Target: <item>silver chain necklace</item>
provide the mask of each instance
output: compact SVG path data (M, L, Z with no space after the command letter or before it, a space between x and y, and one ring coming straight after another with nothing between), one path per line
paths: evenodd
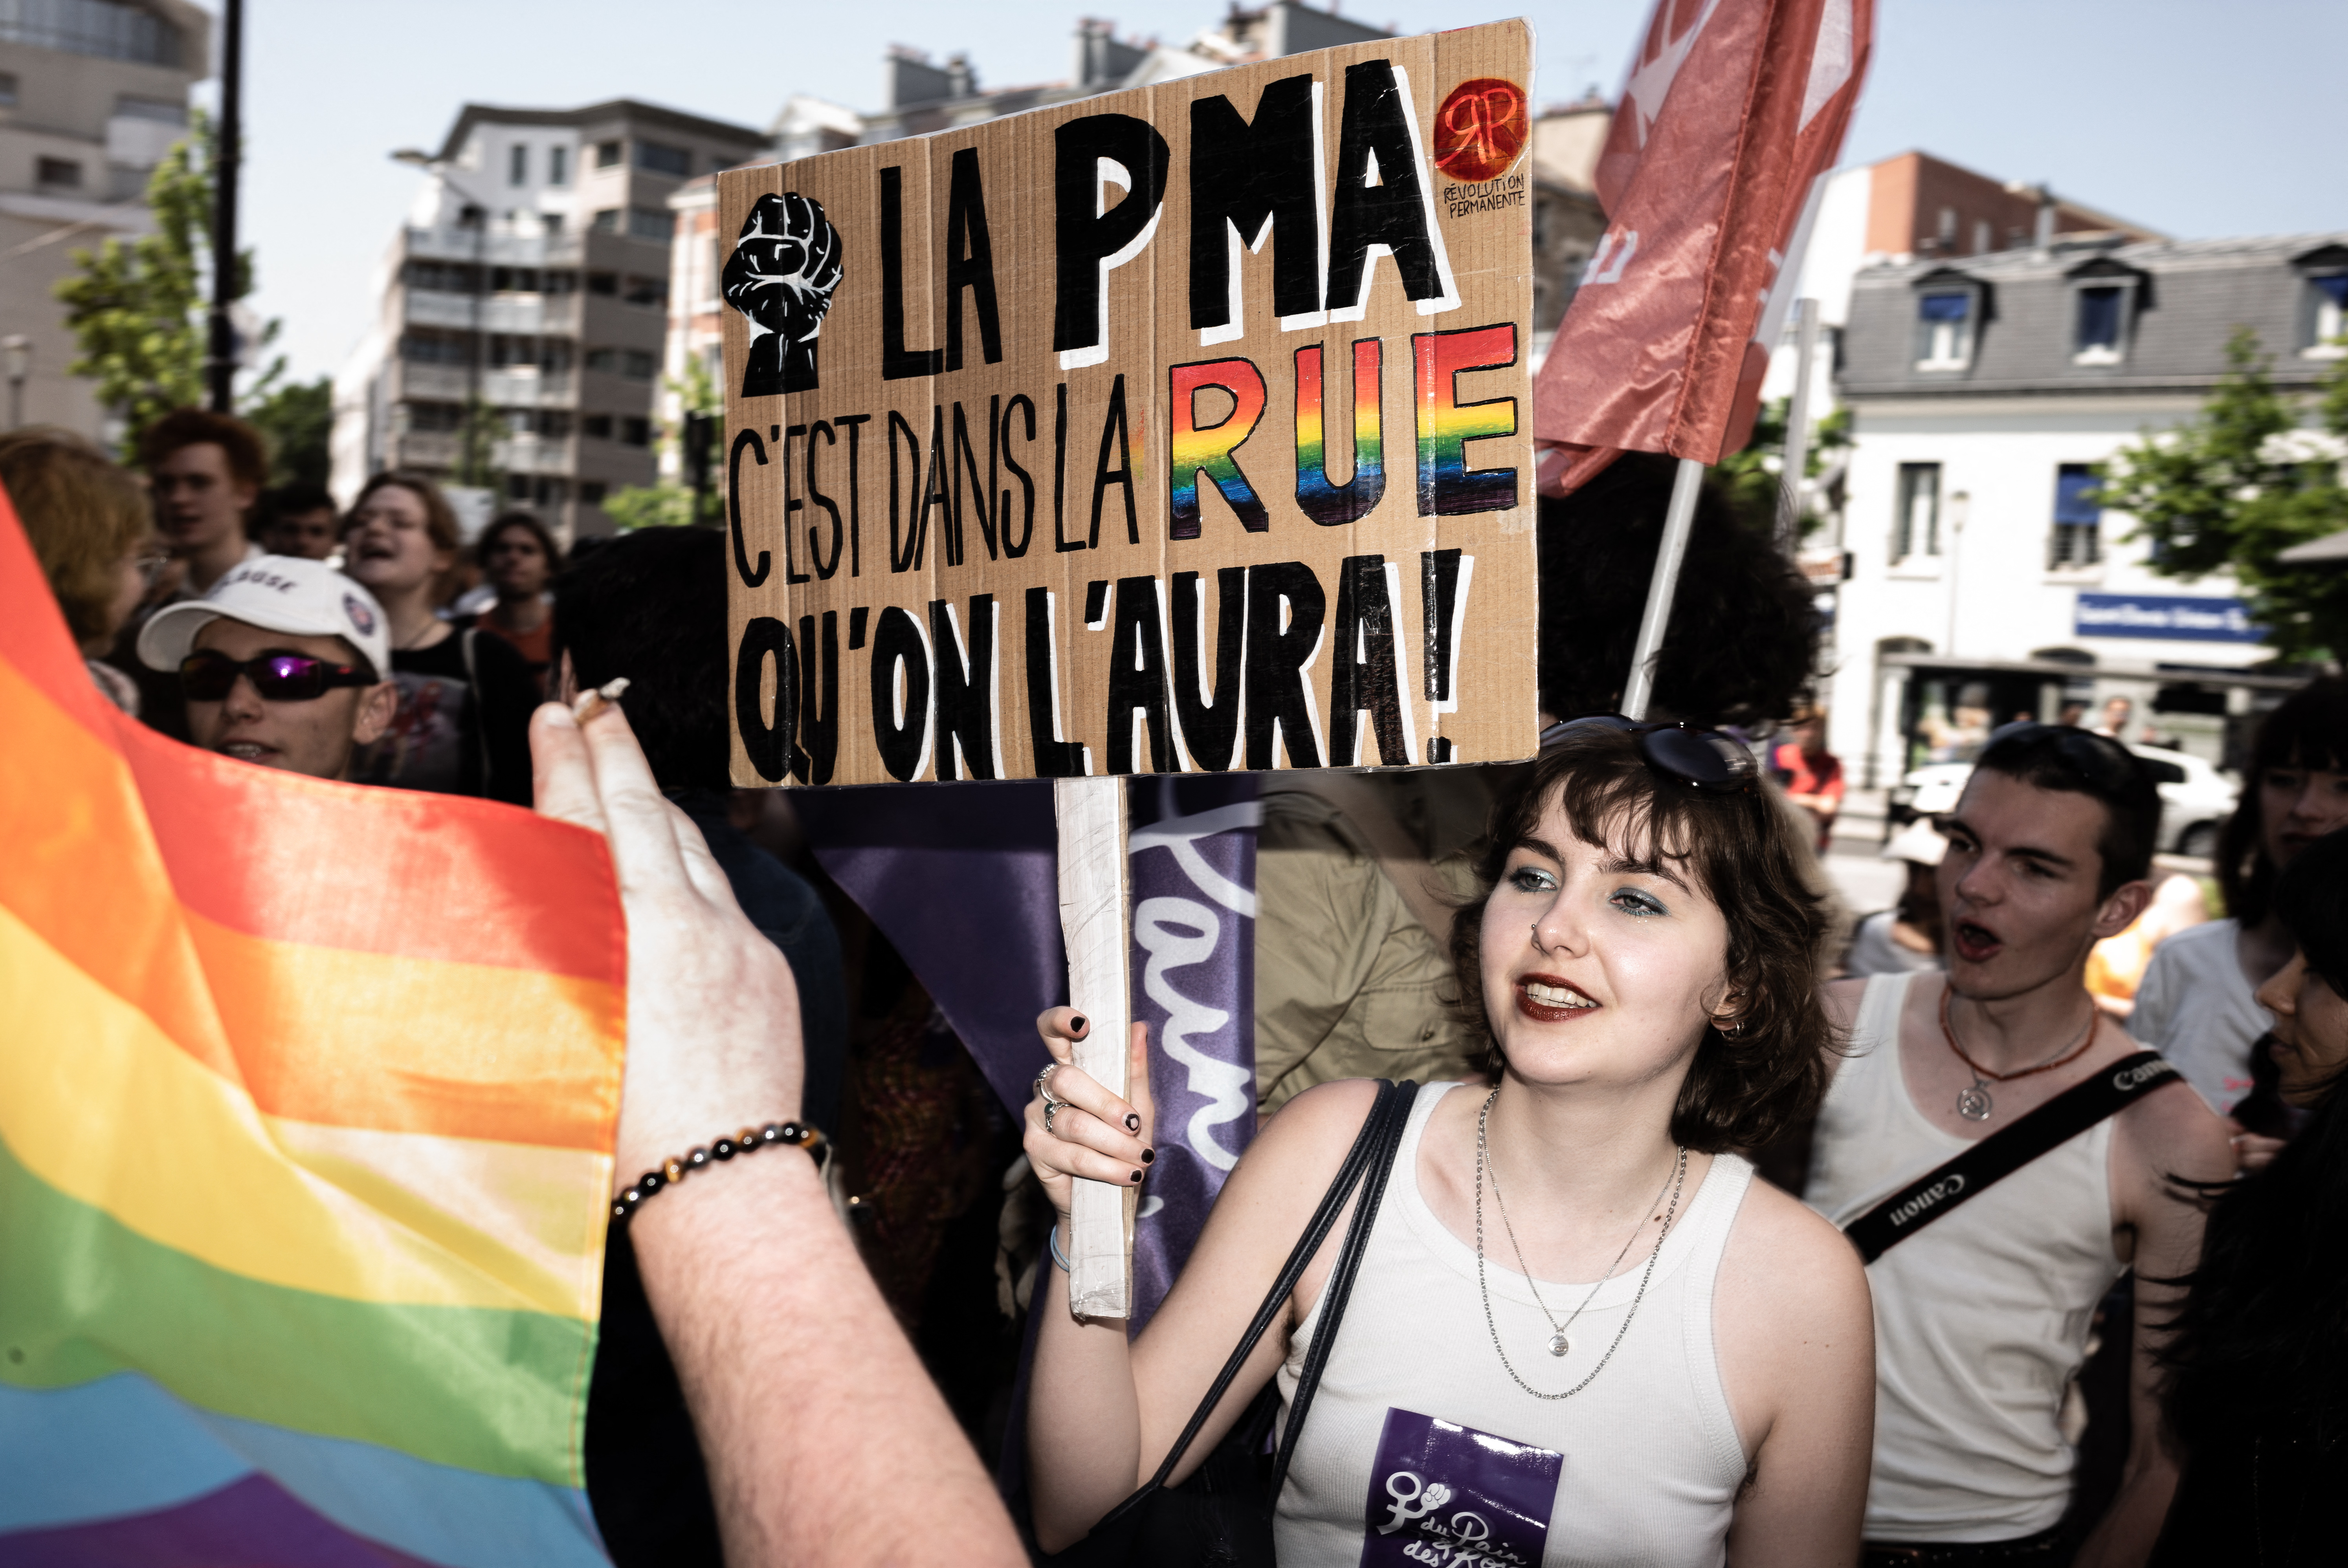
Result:
M1478 1114L1475 1195L1476 1254L1479 1291L1494 1349L1512 1379L1528 1394L1544 1400L1563 1400L1583 1390L1598 1377L1619 1348L1642 1303L1680 1204L1687 1163L1687 1149L1680 1147L1670 1182L1671 1198L1632 1305L1612 1342L1588 1375L1571 1388L1552 1394L1533 1388L1516 1371L1500 1340L1489 1296L1487 1276L1482 1198L1488 1167L1491 1169L1494 1195L1523 1274L1541 1312L1554 1330L1548 1346L1552 1356L1562 1357L1572 1348L1566 1331L1612 1276L1645 1223L1643 1217L1617 1257L1564 1323L1560 1324L1540 1298L1501 1201L1496 1168L1489 1165L1488 1137L1488 1114L1499 1091L1496 1084Z

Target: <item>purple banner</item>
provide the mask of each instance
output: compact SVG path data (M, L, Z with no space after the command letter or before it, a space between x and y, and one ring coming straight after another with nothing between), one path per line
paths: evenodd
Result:
M1368 1487L1362 1568L1525 1568L1541 1562L1562 1466L1561 1454L1400 1409L1388 1409Z
M1186 1261L1223 1182L1255 1131L1253 989L1256 831L1261 817L1256 779L1245 774L1136 778L1128 786L1133 1016L1149 1026L1157 1156L1145 1187L1135 1232L1133 1334L1146 1324Z

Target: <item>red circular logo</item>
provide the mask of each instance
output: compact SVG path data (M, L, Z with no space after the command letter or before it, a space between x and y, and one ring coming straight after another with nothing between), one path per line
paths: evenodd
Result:
M1513 165L1525 149L1529 132L1527 100L1521 88L1503 78L1477 78L1460 84L1445 99L1436 118L1436 164L1443 172L1465 183L1478 183L1494 179Z

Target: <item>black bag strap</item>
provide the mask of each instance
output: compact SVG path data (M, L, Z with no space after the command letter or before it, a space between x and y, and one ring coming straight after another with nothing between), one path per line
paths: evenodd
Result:
M1896 1192L1843 1228L1866 1264L2009 1175L2124 1109L2152 1089L2179 1076L2177 1069L2154 1051L2133 1053L2062 1093Z
M1163 1487L1285 1304L1366 1173L1372 1180L1324 1291L1325 1301L1283 1435L1270 1495L1275 1500L1304 1408L1311 1400L1367 1239L1369 1224L1393 1163L1418 1084L1382 1081L1372 1109L1324 1196L1239 1342L1150 1481L1115 1508L1095 1526L1095 1532L1133 1510Z

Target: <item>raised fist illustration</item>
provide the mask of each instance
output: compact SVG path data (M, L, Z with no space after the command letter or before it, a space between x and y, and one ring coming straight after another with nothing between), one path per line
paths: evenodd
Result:
M812 390L818 385L817 337L842 272L840 236L817 202L792 192L758 198L723 270L722 290L725 300L750 322L751 336L741 395L746 397Z

